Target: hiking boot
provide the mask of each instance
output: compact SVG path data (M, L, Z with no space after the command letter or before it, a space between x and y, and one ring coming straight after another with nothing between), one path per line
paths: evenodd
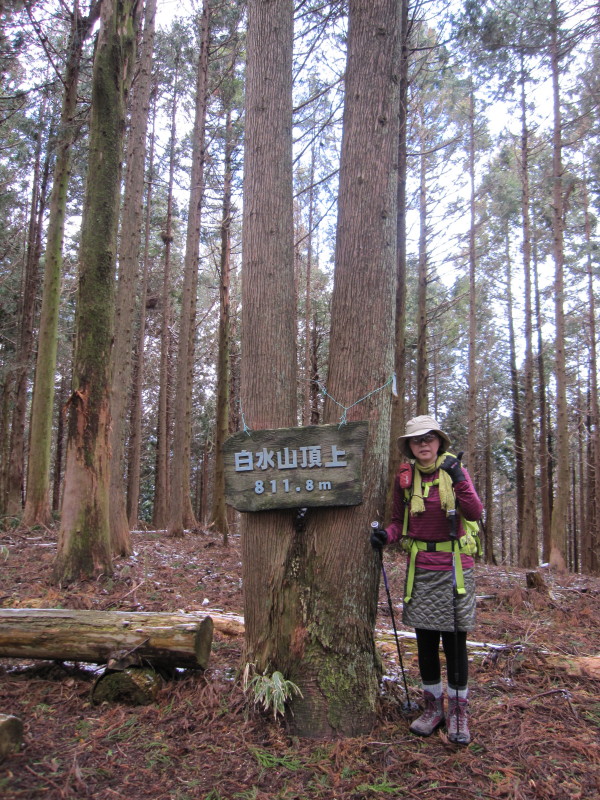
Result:
M444 702L443 695L437 698L427 690L424 690L423 697L424 710L422 715L415 720L410 726L410 731L415 734L422 736L430 736L438 727L444 723Z
M447 723L447 731L449 740L457 744L464 745L468 745L471 739L468 723L468 698L458 698L458 710L457 707L457 698L455 693L451 695L451 689L449 695Z

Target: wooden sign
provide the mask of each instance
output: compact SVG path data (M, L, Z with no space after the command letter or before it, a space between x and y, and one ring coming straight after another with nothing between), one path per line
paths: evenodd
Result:
M352 422L344 425L328 425L243 432L231 436L224 444L225 468L226 502L241 511L256 511L289 508L359 505L362 501L362 460L368 429L368 422Z

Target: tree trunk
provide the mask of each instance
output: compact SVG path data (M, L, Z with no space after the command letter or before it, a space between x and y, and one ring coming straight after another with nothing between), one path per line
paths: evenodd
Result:
M419 125L421 132L421 145L419 183L419 234L418 257L418 287L417 310L417 336L416 411L417 415L424 415L429 412L428 389L427 326L427 282L428 260L427 252L428 230L427 201L427 159L425 141L426 124L422 107L419 107Z
M49 493L52 429L59 312L63 240L72 146L81 127L76 118L78 80L84 41L97 18L100 4L95 4L88 17L82 20L75 2L72 15L64 80L64 91L56 149L56 156L50 200L46 244L43 291L38 338L38 345L30 427L30 440L36 443L28 461L26 500L22 524L30 527L36 524L47 525L52 521Z
M392 399L390 442L390 452L388 468L387 492L385 520L389 521L391 517L393 498L393 486L399 458L397 440L404 432L405 417L406 379L406 250L407 242L406 219L407 143L408 66L409 58L409 38L412 25L409 26L409 0L400 0L400 21L401 39L399 69L399 115L397 209L397 257L396 272L397 276L395 326L395 347L394 370L396 378L396 394Z
M551 444L548 421L548 414L546 396L546 375L542 329L543 322L542 318L537 263L536 249L534 247L533 256L533 271L535 298L537 341L538 350L536 361L538 380L539 439L538 454L540 469L540 487L542 534L542 554L543 562L547 563L549 559L552 507L552 465L550 451Z
M152 665L204 669L208 664L212 641L213 623L211 617L188 614L58 609L0 609L0 657L25 659L32 658L98 663L121 662L117 665L123 668L127 664L148 663Z
M493 470L494 466L492 454L492 444L489 401L489 396L486 400L486 431L485 470L486 477L485 484L485 516L484 539L484 557L487 564L497 564L494 551L494 489Z
M173 456L171 466L171 488L169 500L169 535L177 537L182 536L186 525L193 528L197 525L191 505L189 476L190 471L191 409L191 376L194 350L193 343L199 259L201 216L204 188L205 131L207 107L209 28L210 24L210 0L204 0L201 18L201 39L197 75L195 117L193 134L192 161L186 242L177 364L174 422Z
M58 582L112 573L109 518L110 412L110 360L113 335L115 267L122 151L125 119L125 97L134 63L136 17L134 0L118 4L104 0L93 68L88 175L82 223L75 349L66 459L65 485L55 573Z
M110 524L113 553L125 556L131 554L131 543L126 508L124 456L126 410L131 390L131 361L141 238L148 114L152 82L151 77L154 43L156 0L146 0L144 29L139 63L132 94L130 131L128 142L121 228L118 283L116 298L115 332L112 361L111 414L113 420L110 436L111 459L110 470Z
M220 308L218 338L216 414L215 429L215 455L211 525L223 535L223 543L227 545L229 528L225 498L225 471L223 446L229 433L229 408L230 396L229 385L230 363L230 276L231 228L232 155L233 147L231 116L231 110L227 109L225 131L226 135L225 150L223 208L221 229L220 280Z
M161 322L158 411L157 417L156 456L153 513L152 522L154 527L161 530L166 529L168 524L169 474L168 464L169 442L169 362L171 335L170 329L171 321L171 246L173 238L172 218L178 95L178 77L179 53L175 60L169 146L169 173L165 230L161 233L164 246L164 266L161 299L162 318Z
M319 424L321 416L320 409L320 395L318 382L320 378L319 367L319 353L321 338L318 327L317 315L313 315L311 330L311 347L310 358L311 369L310 402L311 412L309 420L309 424L314 425Z
M523 505L523 457L521 396L519 375L517 366L514 324L512 281L512 266L510 254L508 229L505 234L506 248L507 280L507 308L509 343L513 432L515 447L515 486L517 505L517 538L520 542L522 529Z
M142 392L144 369L144 348L146 327L148 274L149 270L150 228L153 199L154 156L156 118L156 86L153 92L152 124L148 158L148 176L145 205L144 242L142 276L140 291L139 315L137 339L133 363L132 389L130 399L130 428L127 477L127 511L129 529L136 527L138 522L141 467L142 421Z
M7 463L9 458L10 444L10 427L9 423L11 402L12 398L12 388L14 384L14 372L10 370L4 373L0 387L0 460L3 465ZM0 468L0 515L5 513L6 486L7 474L5 469Z
M552 217L553 255L555 268L554 283L555 317L555 369L556 391L556 490L552 514L551 535L550 566L561 572L566 570L567 517L570 487L569 464L569 445L565 341L564 286L564 253L563 244L564 210L562 180L562 129L559 87L560 51L558 39L558 15L557 0L551 0L550 6L551 16L550 24L551 40L550 54L553 94L553 186Z
M476 249L475 245L476 227L475 153L475 100L474 91L471 84L469 98L469 149L468 153L469 165L470 192L469 201L470 214L469 237L469 334L468 357L467 400L467 455L466 464L476 480L477 466L477 397L478 391L477 368L477 301L476 278Z
M536 493L535 464L536 466L534 427L533 346L531 262L531 231L529 207L530 203L529 183L527 111L525 85L526 78L522 55L521 57L521 119L522 123L521 142L521 176L522 198L523 260L525 295L525 353L523 369L524 394L523 465L523 496L522 519L519 542L519 564L523 567L536 567L539 562L537 534Z
M63 411L68 398L69 390L69 384L68 379L65 374L66 371L64 366L61 371L61 379L58 400L58 404L56 444L53 473L52 492L52 511L56 513L60 508L61 493L65 438L65 415Z
M42 175L48 170L42 171L41 158L41 149L46 112L45 100L40 110L32 182L32 190L21 303L18 347L16 353L15 393L11 425L10 452L6 485L6 514L11 515L20 515L23 508L24 490L25 439L28 386L33 346L34 315L39 284L40 237L46 199L46 193Z
M282 595L288 645L283 654L290 678L300 686L304 697L294 699L290 727L301 735L326 737L367 733L374 721L380 671L373 640L377 602L379 563L368 541L369 522L384 515L391 407L390 379L393 372L396 286L398 102L399 10L396 0L381 0L368 4L351 0L341 165L329 369L324 421L340 423L340 402L346 407L341 419L369 421L369 435L363 463L363 504L352 508L309 511L306 532L299 527L290 553L287 592ZM379 312L371 318L368 338L364 334L364 317L361 311L364 296Z
M600 570L600 555L598 551L600 544L600 511L597 506L600 501L600 412L598 396L598 380L594 281L592 254L593 247L586 174L584 170L583 187L585 232L587 253L586 268L588 284L588 320L590 349L589 360L590 389L589 396L589 456L587 472L585 479L588 489L588 518L585 538L582 544L582 571L597 574Z
M306 263L305 301L304 316L304 373L305 387L303 417L303 425L312 425L313 393L313 382L312 343L313 339L312 332L313 317L312 312L312 285L313 239L313 227L315 203L314 192L314 185L316 150L316 146L314 143L311 149L311 157L309 181L310 185L308 204L308 229Z
M292 426L296 424L296 305L294 291L293 207L292 200L292 78L293 2L289 0L249 0L248 6L243 226L242 306L241 413L245 426L255 429ZM270 511L243 515L241 520L246 632L245 659L260 671L279 669L290 679L289 663L292 632L297 611L294 584L285 583L294 557L293 512Z

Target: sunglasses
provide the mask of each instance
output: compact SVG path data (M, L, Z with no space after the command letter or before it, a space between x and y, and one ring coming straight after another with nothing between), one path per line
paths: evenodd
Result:
M431 432L420 436L410 437L409 441L411 445L428 444L432 443L438 438L436 434Z

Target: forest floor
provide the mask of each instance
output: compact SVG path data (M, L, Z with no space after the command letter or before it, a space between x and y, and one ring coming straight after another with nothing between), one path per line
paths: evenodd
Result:
M215 631L209 667L203 672L181 672L175 680L165 681L155 702L140 707L115 703L91 704L90 692L100 668L82 665L0 659L0 712L16 715L24 722L24 747L0 763L0 795L4 800L80 798L139 800L362 800L388 797L405 799L591 800L600 796L600 580L571 574L562 580L542 569L550 593L526 588L525 570L478 565L478 627L469 635L473 741L467 748L450 744L442 728L427 740L411 735L401 707L402 694L395 645L388 635L378 646L386 669L376 726L368 736L319 742L291 737L272 717L260 713L244 694L240 678L243 638ZM213 532L197 532L176 541L153 531L133 532L134 555L117 560L114 576L60 590L50 582L56 536L52 531L0 530L0 606L7 608L66 608L134 611L243 612L239 537L233 535L227 548ZM403 554L385 551L386 569L399 620L404 563ZM401 645L412 699L418 699L418 676L413 638L401 636ZM390 630L388 603L382 586L377 629Z

